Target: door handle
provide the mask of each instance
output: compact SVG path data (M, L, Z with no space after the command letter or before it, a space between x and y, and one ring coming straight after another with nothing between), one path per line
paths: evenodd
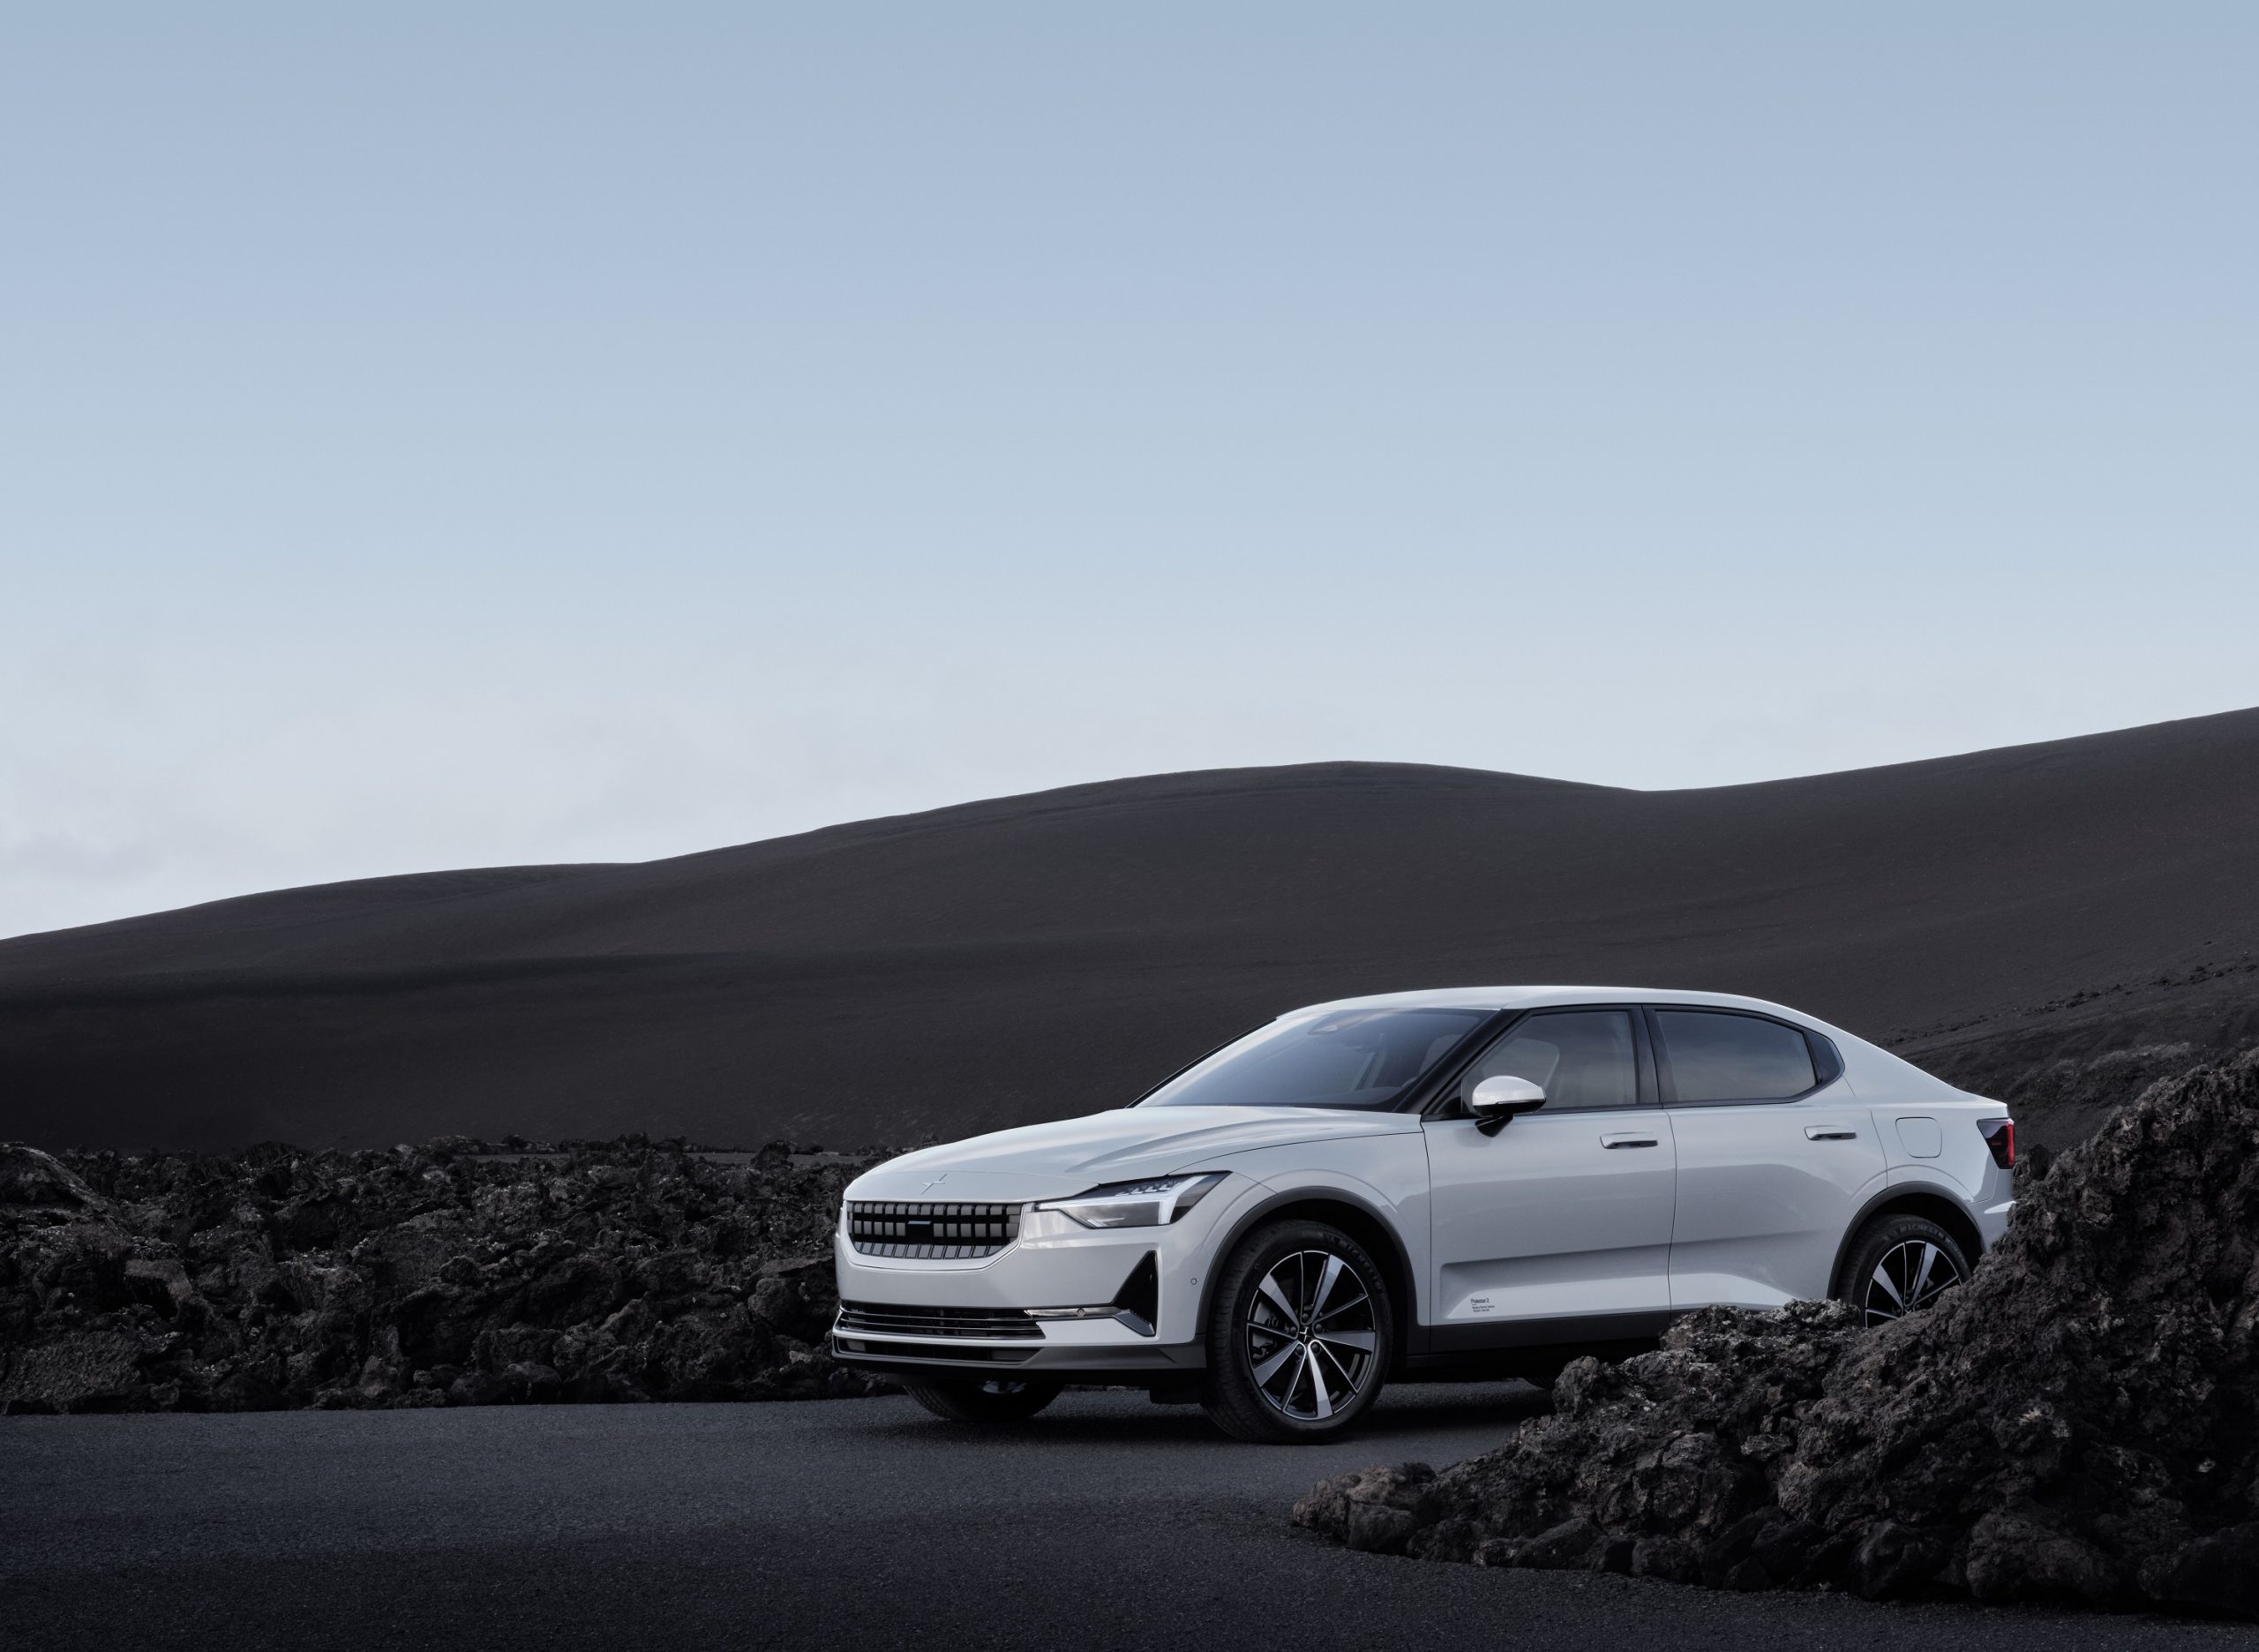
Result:
M1812 1125L1805 1128L1805 1133L1809 1140L1819 1141L1850 1140L1857 1138L1857 1133L1855 1130Z
M1603 1133L1600 1138L1601 1145L1607 1149L1654 1147L1659 1145L1659 1138L1655 1136L1628 1132Z

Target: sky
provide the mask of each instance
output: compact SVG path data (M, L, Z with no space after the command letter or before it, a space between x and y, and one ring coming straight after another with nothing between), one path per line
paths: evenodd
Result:
M1709 786L1920 758L2259 704L2258 7L1743 4L582 5L544 4L0 7L0 935L99 920L263 889L454 866L646 859L979 798L1158 770L1354 759L1455 764L1638 787Z

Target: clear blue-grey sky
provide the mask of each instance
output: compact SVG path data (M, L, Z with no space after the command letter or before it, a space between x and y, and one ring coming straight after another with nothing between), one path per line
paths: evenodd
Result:
M465 864L654 857L873 815L1139 771L1352 757L1467 764L1645 787L1718 785L2053 737L2259 702L2258 9L2247 4L627 5L16 5L0 27L0 934L56 927L282 884Z

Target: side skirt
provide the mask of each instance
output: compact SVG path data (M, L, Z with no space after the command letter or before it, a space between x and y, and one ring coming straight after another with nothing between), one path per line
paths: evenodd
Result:
M1422 1359L1446 1359L1497 1352L1543 1349L1550 1354L1559 1349L1655 1340L1675 1320L1692 1310L1658 1310L1505 1320L1493 1323L1418 1326L1405 1363L1409 1367Z

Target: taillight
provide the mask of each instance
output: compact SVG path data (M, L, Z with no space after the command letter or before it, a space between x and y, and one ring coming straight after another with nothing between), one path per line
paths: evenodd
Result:
M2012 1168L2015 1162L2015 1138L2014 1120L2007 1118L1979 1121L1978 1127L1986 1142L1994 1162L2002 1168Z

